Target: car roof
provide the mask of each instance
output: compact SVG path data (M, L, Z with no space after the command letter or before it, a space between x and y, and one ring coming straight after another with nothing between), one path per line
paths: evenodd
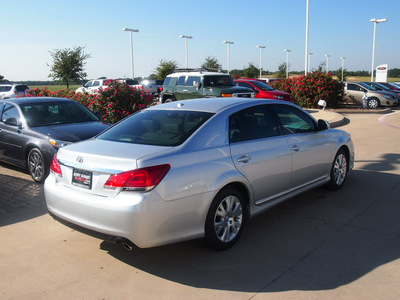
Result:
M278 104L293 105L285 101L254 98L198 98L200 99L195 99L178 101L166 103L150 107L146 110L182 110L201 111L213 113L216 113L232 107L248 106L249 107L262 104Z
M202 76L206 75L221 76L226 76L230 74L225 73L215 72L211 72L201 71L203 72L197 71L192 71L190 72L179 72L173 73L167 76L173 77L184 76Z
M39 103L62 102L77 102L77 101L69 99L64 98L50 97L21 97L19 98L15 98L0 100L3 102L10 102L15 103L19 105L22 104Z

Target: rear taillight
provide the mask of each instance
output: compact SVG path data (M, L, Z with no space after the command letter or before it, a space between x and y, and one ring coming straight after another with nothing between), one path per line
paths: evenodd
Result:
M172 167L168 164L163 164L165 165L160 165L142 168L112 175L107 181L103 187L111 189L120 188L128 190L144 191L148 191L152 189L158 185Z
M53 172L59 175L62 175L61 167L57 159L57 154L55 154L53 158L52 165L51 163L50 170Z

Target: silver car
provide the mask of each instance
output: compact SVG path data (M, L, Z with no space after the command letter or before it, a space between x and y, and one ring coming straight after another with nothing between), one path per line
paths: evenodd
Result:
M50 214L63 223L107 240L122 244L125 248L130 249L135 245L142 248L157 246L185 240L204 237L207 244L217 249L226 249L232 246L240 236L247 218L258 214L284 200L312 188L322 185L335 189L343 187L348 171L353 168L354 156L353 144L349 134L341 130L330 129L328 122L315 119L299 107L287 102L262 99L226 98L207 98L163 104L143 110L123 120L94 139L60 148L52 163L51 173L45 182L45 197Z

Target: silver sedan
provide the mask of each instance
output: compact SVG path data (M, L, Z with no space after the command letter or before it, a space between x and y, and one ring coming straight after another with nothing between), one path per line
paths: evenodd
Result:
M243 229L246 219L262 212L274 205L309 189L323 185L336 190L344 184L348 172L354 165L354 150L350 135L342 130L330 129L328 122L315 119L299 107L288 102L260 99L210 98L164 104L143 110L123 120L94 139L74 144L61 148L53 161L50 174L45 183L45 197L50 214L63 223L107 240L122 244L129 250L135 245L142 248L152 247L180 241L203 237L207 244L216 249L227 249L237 241Z

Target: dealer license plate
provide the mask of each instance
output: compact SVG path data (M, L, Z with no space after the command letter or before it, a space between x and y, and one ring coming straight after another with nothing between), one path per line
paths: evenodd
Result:
M75 169L74 167L72 177L72 185L77 186L82 188L91 189L92 183L92 172L83 170Z

